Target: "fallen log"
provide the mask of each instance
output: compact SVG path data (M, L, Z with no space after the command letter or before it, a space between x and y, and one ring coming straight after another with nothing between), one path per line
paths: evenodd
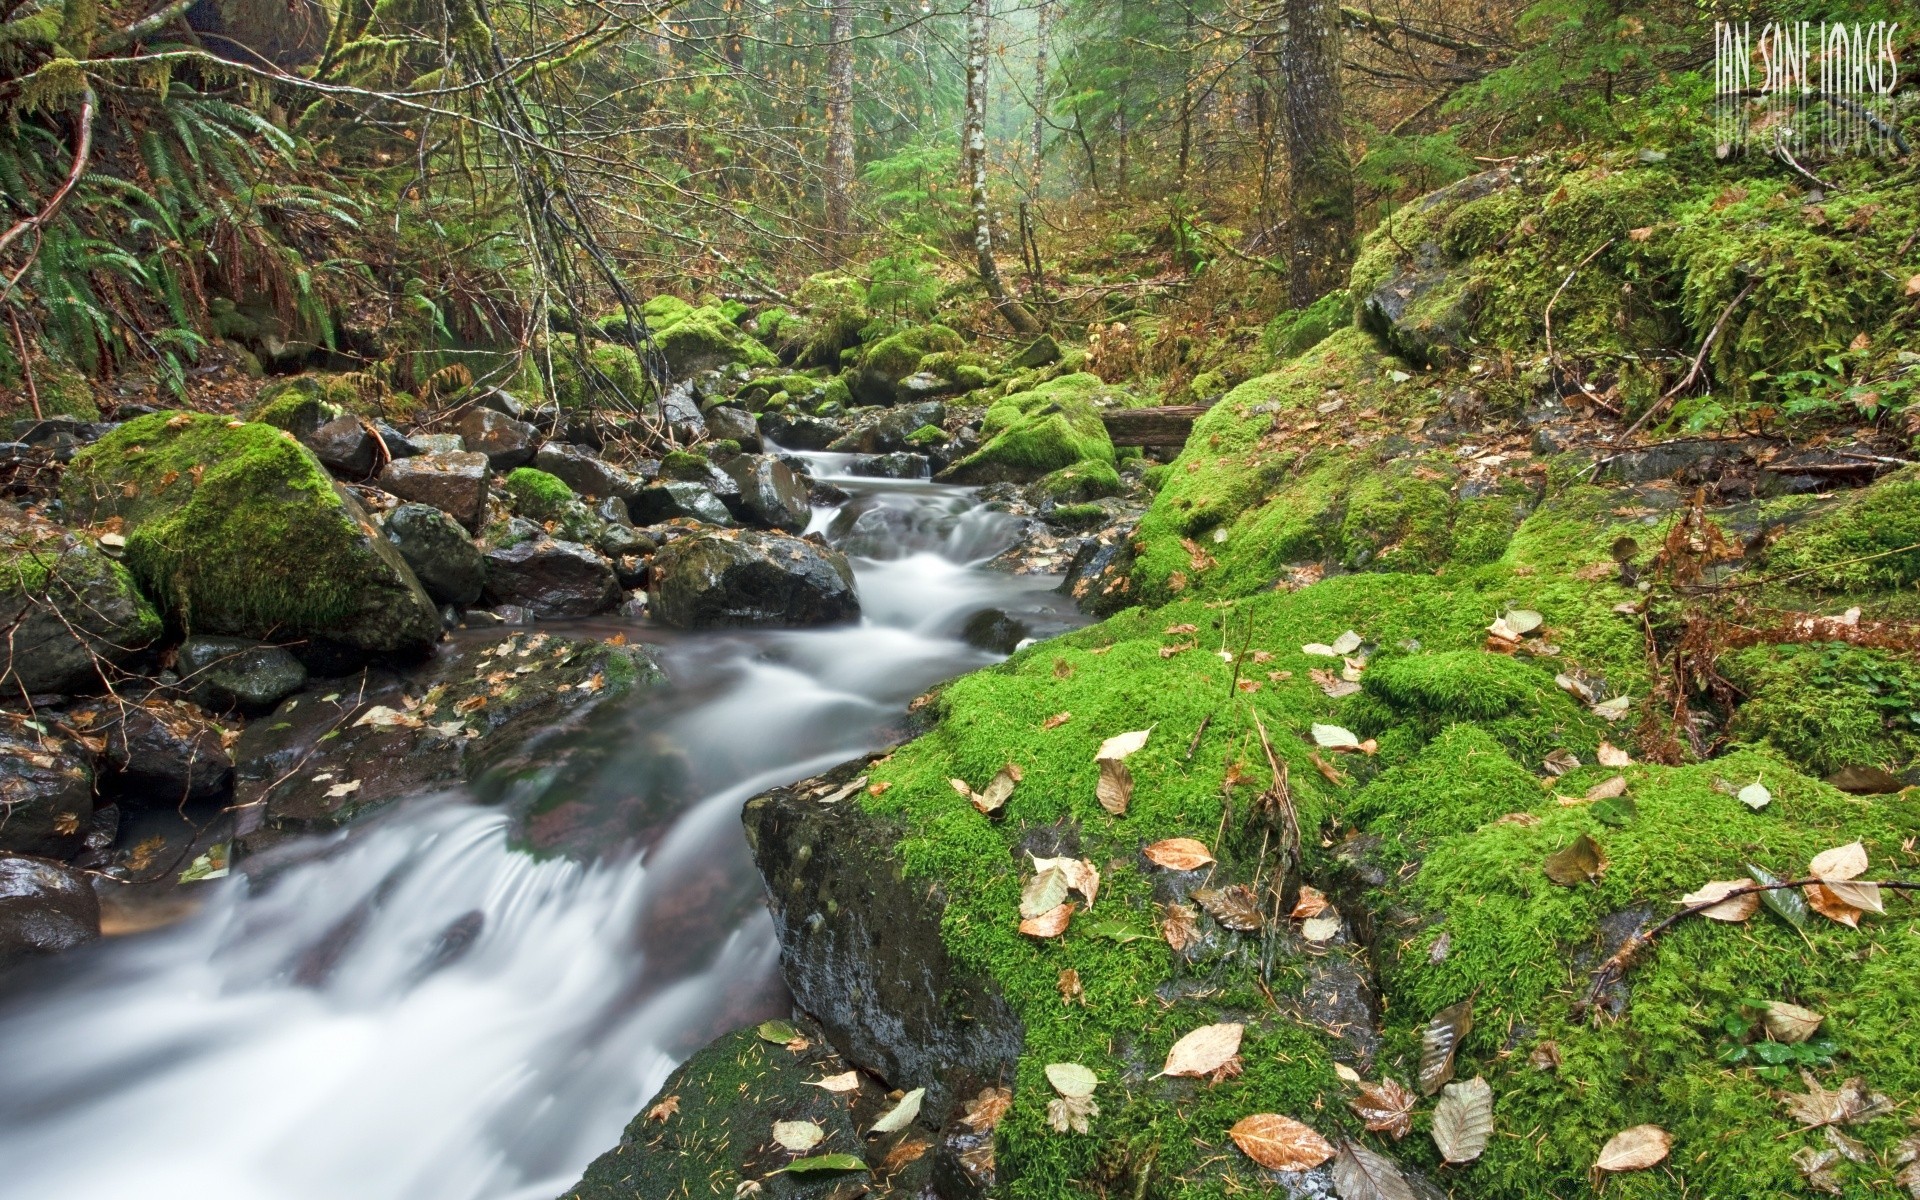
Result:
M1105 410L1100 415L1112 442L1117 446L1179 447L1184 445L1196 418L1208 409L1204 404Z

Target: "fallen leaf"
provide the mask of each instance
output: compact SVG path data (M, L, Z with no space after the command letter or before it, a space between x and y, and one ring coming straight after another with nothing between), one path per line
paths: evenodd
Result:
M1851 928L1857 928L1862 910L1839 899L1828 885L1812 884L1805 888L1805 899L1808 906L1815 912L1822 916Z
M1555 676L1555 683L1563 690L1574 696L1582 702L1591 704L1593 697L1592 689L1583 681L1565 673L1561 673Z
M1362 645L1362 637L1353 630L1348 630L1333 641L1330 646L1336 655L1343 656L1351 654Z
M1505 614L1503 618L1508 628L1518 635L1523 636L1536 630L1542 625L1544 618L1538 611L1524 609L1514 609Z
M1163 632L1167 635L1182 635L1193 634L1197 632L1197 626L1190 623L1181 623L1168 626Z
M1155 865L1172 870L1189 871L1214 863L1214 858L1203 843L1193 838L1175 837L1150 844L1144 850L1145 857Z
M1257 898L1246 885L1237 884L1219 889L1198 889L1191 893L1191 898L1197 902L1224 927L1239 932L1255 932L1263 927L1264 921Z
M1529 1054L1529 1063L1535 1070L1557 1070L1562 1064L1562 1057L1557 1041L1549 1039L1538 1044Z
M1071 719L1071 711L1064 711L1047 718L1042 724L1042 731L1049 731L1059 727Z
M419 717L382 705L375 705L366 710L354 724L355 728L367 726L378 728L419 728L423 723Z
M1620 827L1630 824L1639 818L1637 803L1629 796L1622 795L1601 800L1594 804L1591 810L1593 817L1605 824L1615 827Z
M1316 723L1311 726L1311 733L1315 744L1323 748L1345 750L1358 750L1361 742L1354 733L1340 726Z
M1334 1189L1340 1200L1416 1200L1415 1193L1397 1165L1393 1160L1354 1141L1342 1139L1332 1171Z
M1823 1194L1844 1195L1844 1190L1831 1168L1839 1159L1838 1151L1830 1149L1822 1151L1809 1146L1803 1146L1794 1153L1792 1160L1801 1173L1806 1184L1812 1190Z
M1650 1168L1666 1158L1672 1145L1670 1135L1658 1125L1644 1124L1626 1129L1614 1135L1603 1147L1593 1169L1601 1173L1620 1173Z
M1328 782L1336 786L1343 786L1347 781L1340 771L1318 755L1316 751L1309 750L1308 755L1309 761Z
M1681 904L1689 908L1704 904L1712 905L1700 911L1700 915L1713 920L1734 923L1743 922L1751 918L1757 911L1761 902L1760 894L1752 892L1726 899L1728 893L1751 885L1750 880L1710 881L1697 890L1682 897Z
M1826 777L1825 781L1839 790L1859 795L1889 794L1901 791L1905 786L1898 777L1877 766L1848 765Z
M1472 999L1470 998L1443 1009L1434 1016L1422 1034L1422 1048L1418 1082L1423 1095L1432 1095L1453 1077L1455 1055L1459 1046L1473 1029Z
M1032 918L1022 920L1018 928L1020 933L1037 938L1047 938L1059 936L1065 932L1076 906L1069 901Z
M756 1033L762 1040L781 1045L788 1045L802 1036L795 1026L785 1020L769 1020L756 1027Z
M1446 1084L1433 1114L1431 1137L1447 1163L1462 1163L1474 1161L1484 1152L1494 1128L1492 1091L1484 1078L1477 1077L1473 1080Z
M1386 1077L1377 1084L1360 1084L1360 1094L1348 1101L1348 1106L1362 1121L1367 1131L1388 1133L1397 1141L1410 1132L1412 1113L1417 1103L1416 1095L1392 1078Z
M1057 988L1061 995L1063 1004L1070 1005L1077 1001L1084 1005L1086 1004L1084 989L1077 969L1067 968L1060 972L1057 981Z
M1631 701L1629 696L1621 695L1591 706L1590 711L1605 720L1612 722L1620 720L1627 716Z
M1825 1019L1823 1015L1803 1007L1782 1001L1770 1001L1762 1013L1762 1022L1768 1033L1774 1040L1785 1043L1798 1043L1806 1041L1817 1031Z
M1883 913L1884 909L1878 884L1850 882L1867 869L1868 857L1863 845L1858 841L1825 851L1815 857L1810 865L1809 873L1822 880L1826 890L1837 903L1865 912ZM1816 904L1815 909L1829 915Z
M1177 952L1183 951L1200 940L1194 908L1184 904L1167 904L1161 908L1161 935L1170 948Z
M869 1135L895 1133L905 1128L918 1117L925 1094L925 1088L917 1088L904 1095L900 1101L870 1127Z
M857 1071L850 1070L841 1074L827 1077L819 1080L806 1081L807 1085L818 1087L832 1094L843 1094L857 1090L859 1086L859 1077Z
M986 1132L994 1129L1012 1106L1012 1092L1005 1087L987 1086L973 1099L967 1102L962 1122L978 1132Z
M1629 239L1634 242L1646 242L1652 237L1654 230L1653 226L1633 228L1627 232Z
M1325 895L1311 886L1303 884L1290 915L1293 919L1303 920L1319 916L1329 907L1329 902Z
M1044 1069L1049 1082L1061 1096L1077 1098L1091 1095L1097 1087L1098 1079L1093 1071L1079 1063L1053 1063L1047 1065Z
M1161 1075L1195 1077L1207 1075L1221 1068L1238 1054L1244 1027L1238 1023L1217 1023L1195 1029L1178 1040L1169 1051Z
M1100 872L1090 861L1064 857L1046 858L1032 858L1035 871L1039 874L1051 869L1057 869L1064 875L1068 888L1079 893L1087 901L1087 910L1091 911L1097 898L1101 879Z
M1362 1078L1356 1070L1342 1062L1336 1061L1331 1065L1336 1077L1347 1083L1358 1085L1362 1083Z
M781 1147L791 1153L803 1153L818 1145L825 1137L825 1130L813 1121L798 1120L775 1122L772 1128L772 1136Z
M1319 643L1310 643L1301 645L1301 652L1306 655L1320 657L1339 657L1339 653L1329 644Z
M1057 868L1049 868L1041 872L1028 882L1021 894L1019 912L1023 920L1030 920L1049 912L1063 904L1067 897L1069 889L1065 873Z
M1801 1077L1808 1090L1805 1094L1786 1093L1782 1098L1790 1116L1804 1127L1815 1128L1825 1125L1844 1125L1872 1119L1890 1109L1891 1105L1885 1096L1867 1093L1862 1079L1858 1076L1850 1078L1836 1090L1828 1090L1819 1083L1810 1072L1802 1069Z
M1566 847L1548 856L1544 865L1545 872L1551 881L1562 886L1573 886L1597 880L1606 868L1607 861L1601 847L1588 835L1582 834Z
M835 1153L798 1159L771 1173L801 1174L825 1171L868 1171L869 1167L860 1156L848 1153Z
M1559 748L1547 755L1542 762L1542 766L1552 775L1557 777L1577 769L1582 765L1579 758L1564 748Z
M663 1122L679 1111L680 1103L678 1095L669 1095L651 1106L647 1111L647 1120Z
M1134 782L1129 769L1119 759L1100 759L1099 763L1100 773L1096 788L1096 798L1104 810L1115 816L1123 816L1128 809L1134 788Z
M1274 1171L1305 1171L1318 1166L1334 1156L1334 1147L1309 1126L1286 1116L1269 1113L1261 1113L1244 1117L1230 1128L1229 1134L1242 1151L1259 1166Z
M1804 930L1809 922L1808 904L1800 894L1792 889L1778 887L1782 880L1754 864L1748 863L1748 870L1755 882L1766 885L1766 889L1759 893L1761 903L1797 929Z
M1090 1119L1099 1114L1098 1104L1089 1096L1072 1097L1062 1096L1049 1101L1047 1111L1048 1124L1055 1132L1064 1133L1071 1131L1082 1134L1090 1133Z
M1123 733L1107 738L1098 749L1095 756L1095 761L1112 760L1122 760L1143 748L1150 736L1150 729Z
M1330 669L1322 668L1310 668L1308 673L1311 680L1330 698L1339 699L1362 691L1361 684L1343 678Z
M1830 1125L1823 1129L1823 1135L1831 1146L1845 1158L1856 1163L1865 1163L1873 1161L1874 1156L1861 1141L1842 1132L1836 1127Z
M1602 765L1616 768L1631 765L1633 760L1628 752L1614 746L1609 742L1603 740L1599 745L1596 752L1597 761Z
M1015 764L1008 764L997 773L982 792L970 798L975 807L984 814L991 814L1003 807L1021 777L1020 769Z
M1624 795L1627 789L1627 782L1624 776L1616 775L1588 789L1584 796L1587 801L1596 801Z
M1755 811L1763 809L1771 802L1772 794L1761 782L1757 781L1744 787L1737 794L1737 799Z
M329 787L325 793L327 798L341 798L357 792L362 787L362 780L353 780Z
M1341 928L1341 919L1338 913L1330 910L1328 914L1309 919L1303 923L1301 930L1302 937L1309 943L1317 944L1329 941L1339 933Z

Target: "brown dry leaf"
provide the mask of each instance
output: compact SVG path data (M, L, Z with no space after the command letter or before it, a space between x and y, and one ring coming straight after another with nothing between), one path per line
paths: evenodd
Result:
M1097 898L1101 877L1097 868L1088 860L1063 857L1032 859L1036 873L1043 873L1051 869L1057 869L1062 873L1070 890L1079 892L1086 901L1090 912Z
M1858 1123L1879 1116L1892 1107L1884 1095L1867 1093L1862 1077L1851 1077L1836 1090L1828 1090L1819 1083L1810 1072L1803 1069L1800 1076L1809 1090L1804 1094L1786 1093L1782 1098L1790 1116L1807 1128Z
M1597 880L1606 868L1607 860L1599 844L1589 835L1582 834L1570 845L1548 856L1544 865L1547 876L1554 883L1569 887Z
M1123 762L1117 759L1100 759L1099 763L1100 773L1096 789L1096 797L1103 809L1115 816L1124 816L1127 810L1134 790L1134 782L1130 772Z
M886 1154L879 1165L873 1169L875 1174L883 1178L894 1175L922 1157L933 1147L932 1139L915 1136L909 1136L898 1141Z
M1168 626L1163 632L1167 635L1182 635L1193 634L1197 632L1197 626L1190 623L1181 623Z
M1616 768L1632 765L1633 759L1628 752L1614 746L1609 742L1602 740L1597 750L1597 760L1601 765Z
M1014 764L1006 764L993 778L981 793L968 797L981 813L991 815L1003 807L1022 775L1020 768Z
M818 1080L806 1081L808 1086L814 1086L833 1094L843 1094L859 1090L859 1076L857 1071L850 1070L843 1073Z
M1186 643L1179 643L1163 646L1158 649L1159 656L1164 659L1168 659L1179 654L1198 648L1198 642L1190 642Z
M1071 719L1071 711L1064 711L1051 716L1042 722L1042 731L1050 731L1062 725Z
M1012 1107L1012 1092L1005 1087L990 1086L985 1088L973 1099L967 1102L965 1114L961 1119L964 1124L979 1132L985 1132L994 1128Z
M1098 1104L1090 1096L1061 1096L1049 1101L1047 1113L1049 1126L1056 1132L1063 1133L1071 1131L1083 1134L1090 1132L1090 1119L1099 1114Z
M1244 1117L1228 1130L1233 1140L1248 1157L1265 1169L1279 1171L1306 1171L1318 1166L1334 1156L1334 1147L1309 1126L1291 1118L1272 1113L1259 1113Z
M1344 680L1334 670L1326 668L1309 668L1310 679L1330 698L1338 699L1362 691L1360 683Z
M678 1095L669 1095L651 1106L647 1112L647 1120L663 1122L679 1111L680 1102Z
M1325 895L1309 885L1302 885L1295 905L1289 914L1293 919L1303 920L1319 916L1329 908L1329 902Z
M1417 1103L1416 1095L1392 1078L1386 1076L1378 1084L1364 1083L1360 1085L1360 1094L1348 1101L1348 1106L1363 1122L1367 1131L1389 1133L1397 1142L1410 1131L1412 1113Z
M1613 1136L1602 1149L1593 1169L1598 1173L1619 1173L1647 1169L1664 1160L1668 1155L1671 1145L1671 1137L1663 1128L1649 1123L1626 1129Z
M1063 1004L1070 1005L1077 1001L1083 1005L1087 1003L1078 971L1072 967L1061 971L1058 977L1057 986L1062 998Z
M1049 938L1059 936L1065 932L1076 906L1071 902L1067 902L1031 919L1022 920L1019 925L1019 933L1038 938Z
M1774 1040L1786 1043L1799 1043L1810 1039L1824 1021L1824 1015L1794 1004L1778 1001L1768 1003L1762 1015L1762 1022L1768 1033Z
M1562 1064L1562 1057L1557 1041L1549 1039L1539 1043L1529 1054L1529 1063L1536 1070L1550 1070L1557 1071Z
M1254 932L1260 930L1264 923L1258 900L1250 888L1242 884L1237 884L1219 889L1196 889L1190 897L1198 903L1225 928L1239 932Z
M1177 837L1162 840L1149 845L1143 851L1148 860L1156 865L1172 870L1189 871L1214 863L1214 859L1203 842L1193 838Z
M1307 755L1310 762L1328 782L1336 786L1343 786L1347 781L1344 775L1325 760L1315 750L1308 750Z
M1803 1146L1793 1154L1792 1160L1801 1173L1808 1188L1813 1191L1831 1195L1844 1195L1844 1191L1832 1168L1839 1158L1838 1152L1832 1149L1821 1151L1809 1146Z
M1697 890L1682 897L1681 902L1686 908L1708 903L1713 906L1701 910L1700 915L1713 920L1733 923L1744 922L1756 913L1761 902L1758 892L1749 892L1724 900L1728 893L1752 886L1751 880L1728 880L1708 882Z
M1624 795L1627 789L1627 781L1623 775L1616 775L1588 789L1583 798L1588 802L1618 797Z
M1863 844L1858 841L1824 851L1814 857L1809 868L1809 873L1825 882L1844 881L1856 878L1866 870L1869 860Z
M1022 919L1033 919L1053 910L1066 902L1069 886L1065 872L1056 867L1050 867L1040 870L1024 887L1020 898L1019 909Z
M1422 1049L1418 1081L1423 1095L1432 1095L1444 1084L1453 1078L1455 1055L1459 1046L1473 1029L1472 999L1470 998L1443 1009L1434 1016L1422 1034Z
M1483 1153L1492 1135L1494 1124L1492 1091L1484 1078L1477 1077L1472 1080L1447 1084L1433 1113L1432 1138L1447 1163L1462 1163L1474 1161Z
M1582 766L1578 757L1561 747L1546 755L1542 762L1543 768L1551 775L1557 777Z
M1219 1070L1238 1055L1244 1028L1243 1024L1230 1022L1207 1025L1192 1031L1178 1040L1169 1051L1161 1075L1193 1077L1204 1076Z
M1916 274L1907 280L1905 286L1905 294L1908 296L1920 296L1920 274Z
M1831 890L1832 885L1811 884L1804 889L1808 906L1824 917L1856 929L1863 911L1843 901Z
M1647 241L1653 236L1654 226L1647 226L1628 230L1628 238L1634 242L1643 243Z
M1182 952L1200 940L1194 908L1185 904L1166 904L1161 909L1161 935L1174 952Z
M1415 1194L1398 1166L1393 1160L1350 1139L1343 1139L1332 1171L1335 1193L1342 1200L1416 1200Z

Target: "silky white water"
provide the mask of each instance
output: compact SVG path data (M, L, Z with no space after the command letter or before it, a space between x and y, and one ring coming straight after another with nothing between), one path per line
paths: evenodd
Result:
M535 857L512 848L512 817L459 791L411 799L332 837L286 848L203 890L199 913L164 930L118 938L0 979L0 1198L86 1200L124 1195L166 1200L552 1200L607 1148L680 1060L724 1030L783 1011L776 947L737 819L745 798L892 741L907 702L937 680L994 661L955 636L969 614L995 606L1055 630L1073 619L1047 579L1011 579L979 567L1012 539L1010 519L977 507L965 491L922 483L841 480L855 499L813 523L853 557L865 616L859 624L816 630L676 634L636 625L633 640L655 642L671 684L595 721L609 752L580 792L619 798L675 763L677 800L627 846L609 845L592 861Z

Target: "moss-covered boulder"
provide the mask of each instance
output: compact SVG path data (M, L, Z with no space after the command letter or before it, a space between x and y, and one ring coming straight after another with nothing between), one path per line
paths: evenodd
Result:
M422 655L441 635L439 614L409 569L350 494L336 486L312 454L290 435L270 426L190 413L158 413L135 419L76 456L63 480L63 498L78 520L96 523L118 518L125 530L127 564L142 586L185 631L277 640L309 639L357 655Z
M943 471L939 477L944 482L975 484L1031 481L1084 460L1112 467L1116 455L1093 400L1105 386L1097 376L1080 372L1047 382L1027 391L1013 393L995 402L982 419L980 448Z
M652 298L642 308L642 315L663 358L670 377L679 380L723 366L776 367L780 361L772 351L741 329L727 310L713 303L697 307L670 295Z
M965 346L958 332L942 325L910 326L868 346L847 378L854 399L863 404L892 404L904 399L900 384L919 370L922 360L932 354L958 352Z
M555 401L565 410L595 407L615 408L645 402L652 393L643 364L634 350L623 344L589 339L584 353L573 335L555 335L550 354Z
M1830 594L1906 589L1920 579L1920 534L1920 467L1906 467L1866 488L1849 493L1830 509L1789 527L1767 554L1768 573L1789 576L1799 586Z
M823 272L810 277L793 293L793 303L804 315L787 314L787 320L763 321L783 358L804 367L839 367L842 353L859 345L862 330L870 321L866 284L857 277L841 272Z
M112 669L124 665L162 632L160 619L125 567L105 554L94 541L0 504L0 627L8 632L0 641L0 688L14 694L91 693L106 688Z

